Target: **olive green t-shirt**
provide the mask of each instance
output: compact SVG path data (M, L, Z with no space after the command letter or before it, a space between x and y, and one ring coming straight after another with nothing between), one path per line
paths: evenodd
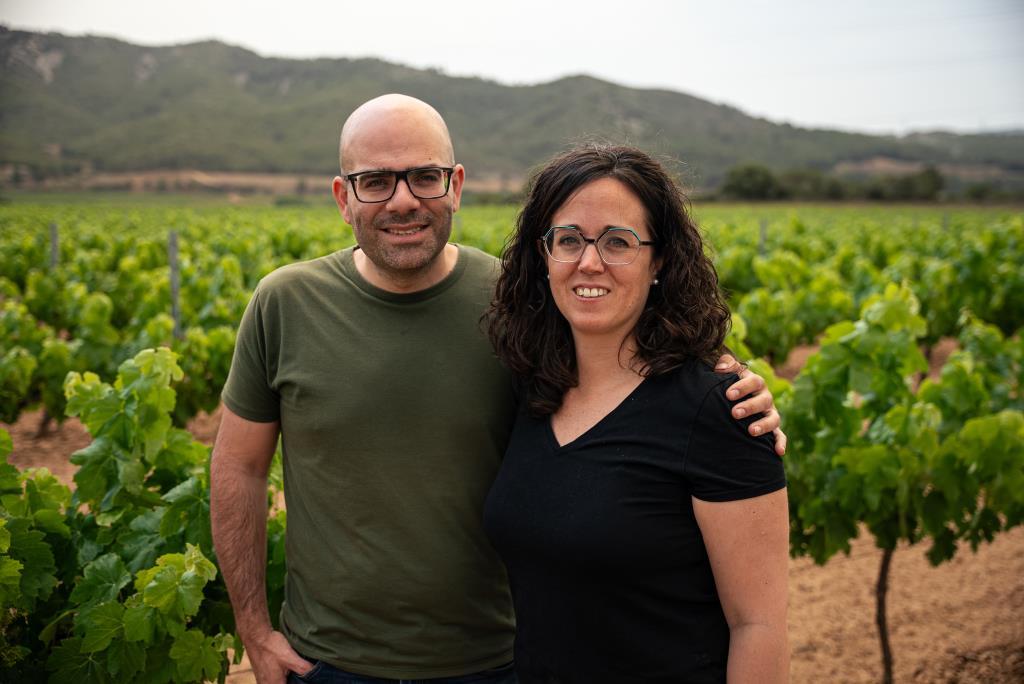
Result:
M427 290L410 294L393 294L368 284L355 269L352 248L279 269L261 280L244 315L223 400L233 412L251 421L281 421L287 526L286 543L287 576L281 628L297 651L353 672L388 678L430 678L466 674L506 663L512 659L513 617L505 570L482 530L482 506L505 449L515 411L511 377L496 359L479 320L492 295L497 261L479 250L460 246L457 264L448 278Z

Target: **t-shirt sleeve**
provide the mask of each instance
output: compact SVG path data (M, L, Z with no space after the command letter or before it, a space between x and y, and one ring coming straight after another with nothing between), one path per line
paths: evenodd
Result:
M691 486L692 495L704 501L728 501L756 497L785 487L786 483L782 459L774 452L774 435L770 433L753 438L746 430L758 416L751 416L741 420L734 419L730 413L734 403L725 397L725 390L736 380L736 376L725 376L707 392L695 418L686 460L686 474Z
M229 374L222 392L222 400L229 409L241 417L256 422L271 422L280 418L279 394L271 387L271 376L264 316L261 306L261 293L258 287L243 315L237 336Z

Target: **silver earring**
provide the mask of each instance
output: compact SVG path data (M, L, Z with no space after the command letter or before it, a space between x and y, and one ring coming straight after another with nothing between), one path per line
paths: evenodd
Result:
M654 278L652 282L653 285L657 285L659 284L659 280L658 278Z
M546 278L549 279L550 279L550 274L546 274Z

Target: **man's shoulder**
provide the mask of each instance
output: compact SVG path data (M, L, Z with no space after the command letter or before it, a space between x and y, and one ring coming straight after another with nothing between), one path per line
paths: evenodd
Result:
M497 276L500 271L500 261L494 256L475 247L456 243L460 253L460 258L465 258L467 271L475 276L486 278L493 281Z
M498 259L494 256L476 247L459 243L455 243L461 254L465 254L470 263L476 263L491 266L498 263Z

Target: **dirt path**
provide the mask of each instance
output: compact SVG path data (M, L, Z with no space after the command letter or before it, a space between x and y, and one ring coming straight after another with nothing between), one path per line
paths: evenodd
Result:
M1024 528L1016 528L975 552L963 547L953 561L933 569L924 558L925 545L899 549L894 556L890 579L889 616L897 682L1024 683ZM850 557L839 556L820 568L806 559L793 560L790 571L790 639L792 651L792 681L796 683L838 682L861 683L880 682L881 664L874 622L874 587L881 553L864 536L855 542ZM10 461L21 468L44 466L71 485L74 468L67 460L71 453L89 443L88 435L74 418L42 438L35 437L40 415L32 411L8 428L15 444ZM202 442L212 444L219 416L199 416L189 427ZM253 684L254 678L245 661L228 676L228 684Z

